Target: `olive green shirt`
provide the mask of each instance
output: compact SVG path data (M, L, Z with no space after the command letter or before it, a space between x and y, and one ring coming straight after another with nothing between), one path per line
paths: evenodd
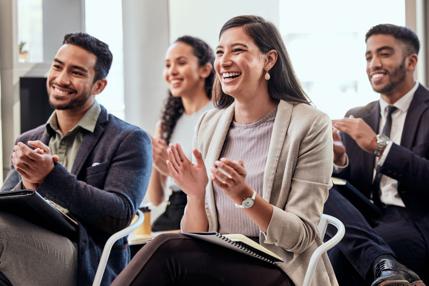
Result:
M66 134L62 134L59 128L55 110L48 120L46 128L51 135L49 146L51 153L59 156L59 162L70 172L71 172L73 164L83 140L84 130L93 133L95 128L98 117L101 111L100 106L96 101L75 126Z

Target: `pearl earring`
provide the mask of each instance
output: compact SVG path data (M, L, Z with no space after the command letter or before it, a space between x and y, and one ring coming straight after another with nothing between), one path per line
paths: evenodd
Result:
M268 80L266 81L270 80L271 77L268 71L265 73L265 77L264 75L265 80Z

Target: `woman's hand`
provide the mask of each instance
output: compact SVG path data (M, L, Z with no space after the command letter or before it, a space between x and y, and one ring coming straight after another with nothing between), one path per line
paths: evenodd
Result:
M168 168L166 162L168 158L167 151L167 146L166 142L162 139L157 138L153 138L152 141L152 148L153 164L156 169L157 170L162 174L166 176L168 176Z
M243 197L247 197L251 192L251 188L245 181L246 174L246 170L242 161L235 161L224 158L220 160L215 162L215 166L211 170L211 174L213 182L221 188L233 201L237 203L241 203Z
M169 175L174 179L176 183L188 196L200 199L204 199L206 186L208 181L205 165L203 161L201 153L195 149L193 150L193 154L196 159L196 163L194 164L187 158L179 144L171 144L167 150L168 157L167 164Z

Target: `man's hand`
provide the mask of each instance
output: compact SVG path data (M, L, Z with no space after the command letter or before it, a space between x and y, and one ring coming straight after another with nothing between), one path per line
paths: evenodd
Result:
M47 175L51 172L54 167L54 162L58 162L58 156L52 155L51 156L49 148L40 141L28 141L29 147L20 141L14 146L11 160L16 171L21 175L23 184L25 188L34 189L41 184Z
M333 128L333 133L332 131L333 137L333 142L334 160L334 164L338 166L343 166L346 164L347 160L347 156L345 147L341 139L341 137L339 133L339 129Z
M338 120L333 120L333 126L340 131L347 134L358 144L360 148L369 153L371 153L375 150L377 145L376 142L376 134L361 118L357 118L349 117L351 118L346 118Z

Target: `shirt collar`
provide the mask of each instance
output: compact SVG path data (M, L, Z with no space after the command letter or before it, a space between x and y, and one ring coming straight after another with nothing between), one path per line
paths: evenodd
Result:
M101 109L100 105L96 102L94 102L94 103L79 121L69 132L69 133L75 130L79 127L84 129L92 133L94 132L96 126L97 120L101 111ZM46 129L51 135L53 131L62 134L59 130L58 122L56 114L56 111L54 111L49 118L46 125Z
M416 81L413 87L403 96L397 101L393 104L396 107L402 112L406 113L407 112L412 100L414 96L414 94L417 89L419 85L420 84ZM380 110L383 117L384 113L384 112L389 104L381 97L379 101L380 105Z

